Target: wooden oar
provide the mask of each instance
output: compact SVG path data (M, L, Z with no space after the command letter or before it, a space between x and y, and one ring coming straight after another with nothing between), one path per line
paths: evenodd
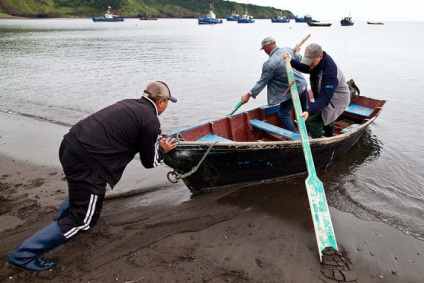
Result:
M317 176L315 169L305 123L300 104L300 101L292 69L289 58L285 58L286 68L290 84L293 83L291 86L291 93L301 138L303 150L308 172L308 176L305 182L313 221L320 259L322 262L322 251L327 247L332 247L336 250L338 250L335 236L323 185Z
M226 115L229 116L230 116L236 112L234 111L237 111L239 107L243 104L241 100L240 100L229 114Z
M295 51L297 46L298 47L299 47L312 35L308 34L305 38L300 41L294 48Z

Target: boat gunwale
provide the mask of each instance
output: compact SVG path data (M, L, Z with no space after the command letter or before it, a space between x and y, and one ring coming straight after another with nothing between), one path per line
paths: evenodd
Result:
M226 147L230 148L239 147L251 147L253 146L258 148L279 145L302 145L302 141L300 140L271 141L247 141L215 142L217 143L206 141L201 142L197 141L178 141L178 145L176 149L178 150L180 146L184 146L185 148L191 145L194 146L209 146L213 143L213 148L220 147ZM309 140L310 145L318 144L326 144L338 142L340 140L344 140L348 138L348 136L355 134L356 132L368 127L378 116L381 111L364 123L356 127L351 129L347 132L338 134L331 137L311 138ZM200 124L197 126L201 126L209 123ZM179 133L178 131L172 135ZM186 131L187 130L183 130L179 132Z

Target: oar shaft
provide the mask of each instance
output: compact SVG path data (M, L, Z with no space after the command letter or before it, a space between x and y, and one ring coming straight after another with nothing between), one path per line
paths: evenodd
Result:
M309 34L304 38L296 45L294 49L296 49L296 47L299 47L300 48L303 43L312 35Z
M295 80L289 58L285 58L286 66L286 70L289 78L290 90L292 95L292 99L299 131L301 136L302 145L305 157L307 168L309 175L316 175L315 168L312 158L307 158L308 156L312 156L310 145L305 122L304 118L301 114L302 112L300 100L296 85Z

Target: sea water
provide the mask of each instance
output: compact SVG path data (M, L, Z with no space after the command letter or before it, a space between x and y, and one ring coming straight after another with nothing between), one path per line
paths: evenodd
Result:
M312 34L303 47L312 42L319 43L341 68L347 79L354 79L361 91L361 95L387 100L384 110L357 145L345 156L319 172L330 205L366 219L378 219L420 239L424 239L424 180L422 173L424 166L424 153L422 124L424 57L422 50L424 22L387 22L383 25L369 25L365 22L356 22L352 27L342 27L337 21L330 27L311 27L299 23L277 24L267 20L258 20L253 24L243 25L226 21L219 25L198 25L196 19L160 19L156 21L142 21L130 18L118 23L94 23L89 19L0 19L0 111L33 118L49 123L70 126L94 112L121 99L140 97L146 84L152 80L166 81L179 103L172 104L160 118L164 132L172 132L206 120L218 118L230 112L242 95L249 91L260 77L262 65L267 58L265 52L259 50L261 39L272 35L280 46L294 47L305 35ZM266 103L266 89L256 99L252 99L238 111L247 110Z

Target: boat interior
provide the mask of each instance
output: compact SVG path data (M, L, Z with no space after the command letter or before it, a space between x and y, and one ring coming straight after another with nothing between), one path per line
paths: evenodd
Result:
M264 106L206 123L174 133L171 136L177 137L180 141L205 142L210 143L218 142L222 143L241 142L258 142L281 141L300 140L300 135L282 128L278 118L278 111L279 105L273 106ZM366 122L379 114L386 101L361 96L354 100L339 118L335 122L334 135L344 134ZM295 116L293 109L291 115L296 126Z

